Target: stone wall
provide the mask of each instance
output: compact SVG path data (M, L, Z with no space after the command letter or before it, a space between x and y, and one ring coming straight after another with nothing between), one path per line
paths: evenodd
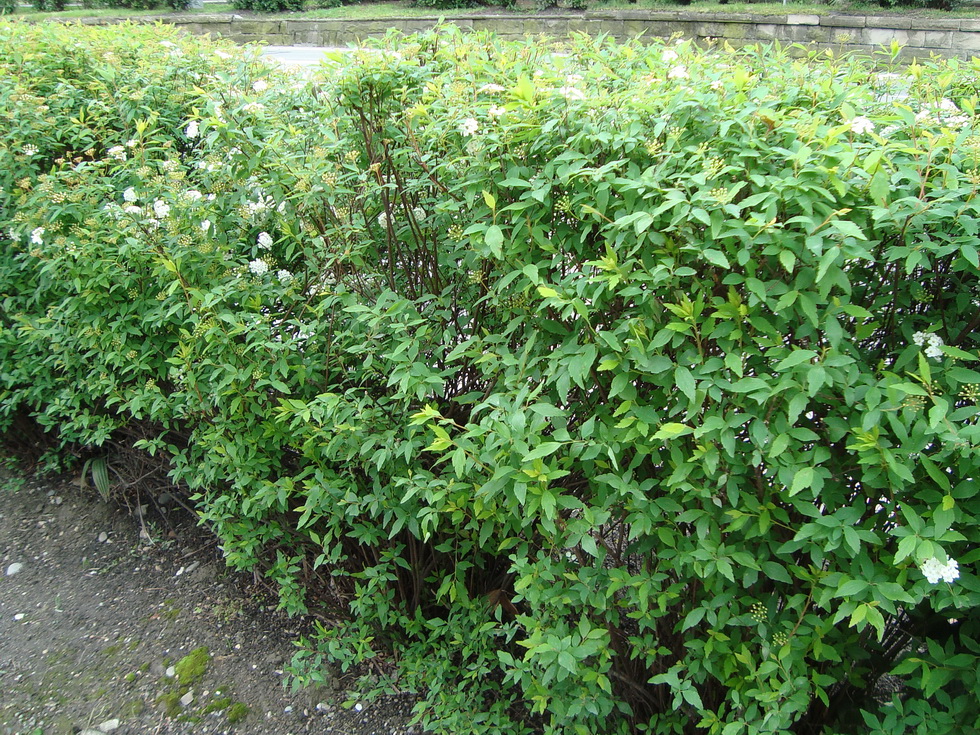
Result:
M540 16L500 13L477 16L442 16L445 21L470 30L492 30L504 37L516 38L540 34L562 38L572 33L605 34L620 39L638 36L666 38L676 34L698 40L723 39L734 45L771 42L813 44L842 51L872 52L895 41L903 46L902 58L928 58L931 54L969 58L980 53L980 19L892 16L820 15L787 14L775 16L697 13L681 9L662 12L618 10ZM153 19L175 24L190 33L219 35L237 42L263 42L273 45L347 46L370 36L382 35L392 28L408 33L426 30L436 24L439 18L392 18L381 20L302 19L292 16L248 18L236 14L163 16ZM86 22L99 23L105 20L93 19Z

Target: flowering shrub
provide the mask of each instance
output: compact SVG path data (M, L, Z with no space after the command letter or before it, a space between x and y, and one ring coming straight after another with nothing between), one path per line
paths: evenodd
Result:
M319 78L287 79L230 49L132 27L123 32L0 26L0 235L2 239L1 423L28 413L76 452L134 447L169 462L170 480L189 489L232 566L266 575L291 613L332 606L341 622L319 628L293 662L296 681L316 681L330 662L345 668L369 662L379 687L420 692L417 718L434 732L588 733L967 732L980 726L979 540L980 264L977 249L980 140L970 90L975 69L952 63L887 72L859 59L816 55L795 60L779 49L698 50L685 43L647 47L578 38L565 47L505 42L444 29L341 58Z

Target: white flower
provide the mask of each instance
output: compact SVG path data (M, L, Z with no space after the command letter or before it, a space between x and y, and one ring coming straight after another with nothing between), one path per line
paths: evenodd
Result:
M279 281L283 284L287 284L293 280L293 274L289 271L285 269L279 269L276 274Z
M269 271L269 265L264 259L256 259L249 262L248 267L249 269L254 275L261 276Z
M879 134L883 137L888 137L899 130L899 125L889 125L882 129Z
M132 148L136 147L138 143L135 139L130 139L125 144L127 148Z
M920 570L926 578L931 584L937 584L941 580L950 583L954 582L959 576L958 562L950 558L946 564L940 563L938 559L934 557L926 560L920 565Z
M505 114L506 110L504 107L496 105L491 105L488 109L488 114L492 117L499 117Z
M850 121L850 130L856 134L862 134L871 133L874 131L875 127L874 123L866 117L862 116L859 116Z
M261 232L258 236L257 241L258 247L264 250L270 249L273 243L273 239L269 233L265 232Z
M24 146L23 151L24 155L28 156L32 156L38 153L38 148L33 145L29 144Z
M128 158L124 146L114 146L107 151L108 156L115 159L120 161L124 161Z
M176 44L170 41L160 41L160 45L167 48L172 49L177 48Z
M566 81L567 85L574 85L580 83L584 79L581 75L577 74L572 74L567 76Z
M671 68L667 75L668 79L688 79L690 76L685 66L679 65Z
M43 236L45 232L45 227L37 227L32 231L31 236L31 241L33 244L40 245L43 243Z
M387 229L389 221L388 217L386 212L381 212L377 218L377 222L379 226L383 229Z
M577 88L566 86L558 89L558 92L570 100L582 100L585 98L585 94Z
M459 126L460 133L465 137L474 135L478 132L479 126L478 121L473 118L466 118Z
M505 88L499 84L491 83L485 85L478 90L478 92L490 92L495 93L504 92Z
M662 56L662 60L669 63L678 59L679 55L672 49L668 48L663 51Z
M252 84L252 88L255 92L260 93L268 89L268 84L263 80L258 80Z
M710 83L710 87L712 90L717 91L721 90L724 86L722 80L716 80Z
M153 205L153 209L155 216L159 219L166 218L170 212L170 206L161 200L156 200Z
M202 193L198 190L193 189L183 192L183 198L188 201L197 201L203 198Z
M918 346L925 347L924 353L927 357L935 359L941 359L944 354L940 348L944 343L942 337L936 333L924 332L916 332L912 335L913 343Z
M412 208L412 212L413 216L416 221L420 221L425 219L426 214L424 209L418 206Z
M221 59L229 59L233 57L229 54L219 50L216 50L215 53L216 56Z
M193 120L188 123L186 127L185 132L186 137L192 139L198 137L199 133L199 126L198 122Z
M211 228L212 224L210 220L206 219L201 222L200 228L203 232L207 232Z
M241 109L246 112L257 112L264 109L265 107L262 103L253 102L246 105Z
M124 208L124 212L133 216L142 216L143 212L142 208L136 205L131 205Z

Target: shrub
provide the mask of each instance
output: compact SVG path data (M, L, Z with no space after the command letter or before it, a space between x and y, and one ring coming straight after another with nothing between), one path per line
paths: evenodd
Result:
M304 0L232 0L232 4L236 9L249 10L260 12L273 12L300 11L304 9L305 4Z
M32 67L4 61L0 215L5 242L0 372L4 417L25 409L87 451L124 440L170 460L170 478L192 489L231 566L261 572L276 583L286 610L333 604L347 614L306 641L293 666L298 681L315 681L329 662L347 668L370 661L386 687L422 693L416 717L434 731L590 733L967 732L978 727L978 453L978 156L973 97L949 99L950 90L969 89L976 69L950 61L888 74L857 58L793 57L777 47L727 51L575 39L564 48L462 35L450 27L345 57L324 77L269 84L253 61L213 58L203 40L172 48L91 33L79 44L61 31L2 28L0 60L19 48ZM113 55L136 54L140 63L113 62L95 38L111 38Z

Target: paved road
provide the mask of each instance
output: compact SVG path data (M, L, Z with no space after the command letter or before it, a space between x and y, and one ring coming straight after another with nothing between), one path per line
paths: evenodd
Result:
M318 64L325 52L339 49L328 47L296 46L270 46L264 47L261 55L275 59L288 66L309 66Z

